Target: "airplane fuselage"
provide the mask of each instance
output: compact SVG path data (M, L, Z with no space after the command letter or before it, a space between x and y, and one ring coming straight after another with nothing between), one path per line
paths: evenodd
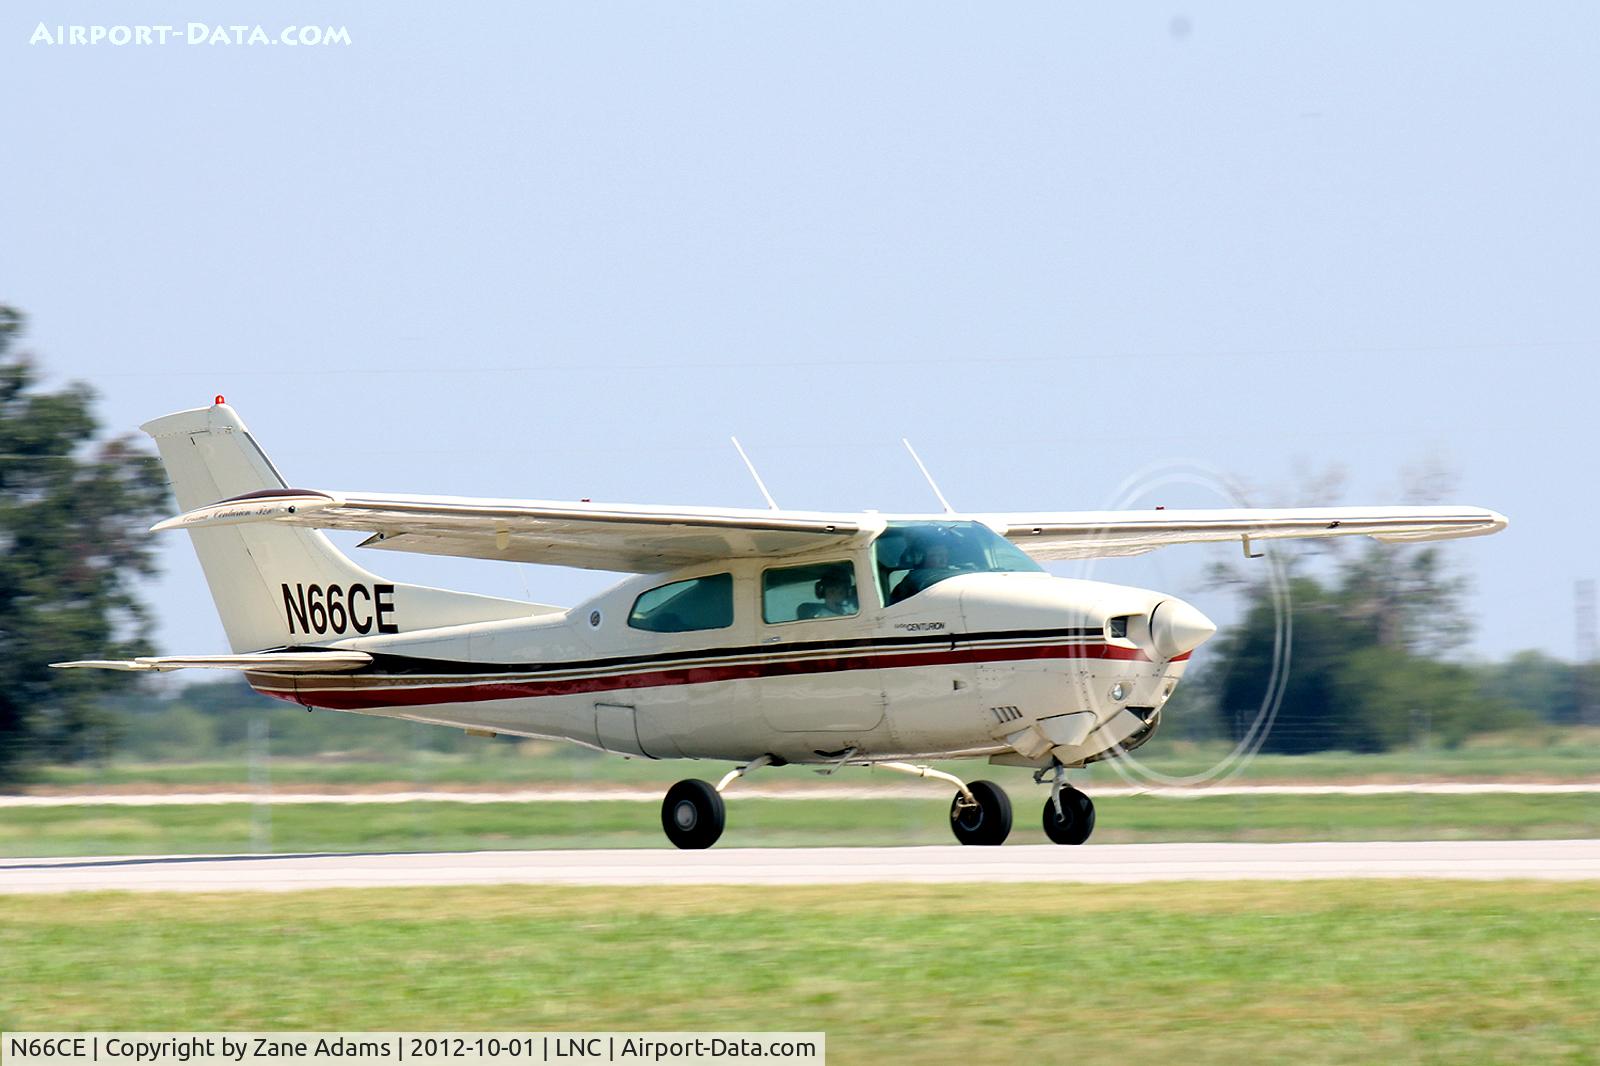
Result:
M1158 605L1182 603L1146 590L1032 573L975 573L952 576L899 603L879 607L863 603L855 614L769 623L762 609L763 564L750 561L633 578L571 610L517 619L342 640L327 646L372 652L372 668L356 673L250 677L260 691L308 706L381 715L502 734L559 739L630 757L746 760L765 754L792 763L984 756L1027 764L1079 764L1145 739L1185 669L1188 649L1164 659L1111 619L1150 617ZM630 617L649 590L706 577L712 570L731 579L733 610L726 626L667 634L632 627Z

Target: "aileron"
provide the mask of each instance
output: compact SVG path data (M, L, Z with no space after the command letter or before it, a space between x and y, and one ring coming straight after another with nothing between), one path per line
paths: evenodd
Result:
M1497 512L1475 507L1340 507L1292 509L1242 509L1102 512L991 516L990 521L1015 543L1036 558L1057 560L1139 554L1172 544L1317 538L1365 535L1384 541L1430 541L1491 534L1505 528L1507 520Z

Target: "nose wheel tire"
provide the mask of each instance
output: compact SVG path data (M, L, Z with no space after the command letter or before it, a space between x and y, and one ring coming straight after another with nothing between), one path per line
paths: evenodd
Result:
M1089 796L1075 788L1065 787L1060 792L1061 814L1057 814L1055 804L1050 798L1045 801L1043 813L1043 827L1048 838L1056 844L1079 845L1085 843L1092 833L1095 823L1095 812L1093 803Z
M709 848L720 838L725 824L725 807L722 797L710 783L695 778L677 782L667 792L662 805L662 826L669 840L679 849L694 850Z
M1012 823L1011 805L1007 794L996 783L979 780L967 786L975 803L970 802L958 791L951 805L951 819L952 829L958 841L964 845L997 846L1003 843L1010 831Z

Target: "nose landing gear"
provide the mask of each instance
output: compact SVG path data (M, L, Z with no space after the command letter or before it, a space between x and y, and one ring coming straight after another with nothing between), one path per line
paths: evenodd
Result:
M1093 803L1089 796L1066 783L1065 769L1057 763L1050 798L1046 800L1043 810L1043 827L1047 836L1053 843L1065 845L1080 845L1086 842L1092 833L1095 823L1095 812ZM1040 771L1035 780L1041 779L1044 771Z
M1093 803L1089 796L1070 786L1061 790L1059 813L1055 797L1046 801L1043 812L1043 827L1048 838L1056 844L1077 845L1084 844L1092 833L1095 822L1095 813Z

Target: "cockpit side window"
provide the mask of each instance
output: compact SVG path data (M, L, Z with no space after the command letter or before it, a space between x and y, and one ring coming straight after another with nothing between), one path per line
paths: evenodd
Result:
M971 522L891 522L873 546L881 602L887 606L903 601L939 582L965 573L1014 572L1042 572L1042 568L1020 549L981 523Z
M763 620L769 624L852 616L860 613L853 565L845 560L783 568L775 568L764 571L762 579Z
M675 582L646 591L638 596L628 617L628 624L631 628L660 633L673 633L726 628L734 623L732 574L722 573Z

